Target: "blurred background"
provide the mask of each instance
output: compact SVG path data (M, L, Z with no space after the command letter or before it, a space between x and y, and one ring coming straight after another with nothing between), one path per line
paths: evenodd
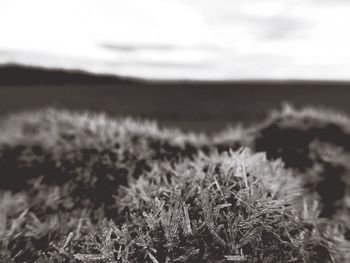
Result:
M0 0L0 114L49 106L79 110L104 111L114 116L127 116L155 119L168 126L177 126L186 130L200 130L213 131L238 122L246 123L260 119L271 109L280 107L281 103L287 101L297 106L308 105L326 106L350 113L350 86L348 82L350 78L350 29L348 25L350 9L350 2L343 0L245 0L237 1L215 0L14 0Z

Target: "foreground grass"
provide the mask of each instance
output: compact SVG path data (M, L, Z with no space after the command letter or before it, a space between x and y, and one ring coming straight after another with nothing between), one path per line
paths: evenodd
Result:
M9 262L229 262L348 262L350 246L346 239L347 191L340 198L327 203L320 192L309 187L314 182L319 185L325 177L334 175L324 168L330 166L343 167L342 182L346 190L347 155L339 144L336 152L329 141L318 135L300 144L290 143L283 144L276 134L271 135L268 131L279 128L280 136L288 141L299 136L283 137L285 130L295 126L307 135L309 127L320 126L320 131L331 118L320 119L320 115L288 110L275 114L267 121L255 127L236 129L214 137L194 134L186 134L176 130L159 129L155 123L110 119L102 115L79 114L52 110L10 116L1 123L0 150L0 212L1 257ZM239 147L245 145L256 151L265 151L269 159L281 158L290 169L286 170L281 161L268 161L263 154L253 154ZM335 125L347 133L347 118L336 119ZM312 165L299 168L301 157L312 158ZM329 149L327 159L324 150L318 150L325 140ZM324 214L327 205L335 207L332 214ZM304 119L317 120L309 126L304 126ZM294 157L300 161L292 163ZM309 152L299 157L304 153L298 149ZM278 143L272 140L273 135Z

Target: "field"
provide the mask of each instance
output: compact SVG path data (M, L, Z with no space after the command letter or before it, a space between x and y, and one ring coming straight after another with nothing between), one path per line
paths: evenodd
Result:
M279 108L283 102L288 102L298 107L303 107L308 105L328 107L350 114L350 107L348 101L350 97L350 83L344 82L290 81L279 81L209 82L146 82L139 80L113 77L109 76L93 76L80 72L68 72L57 70L48 70L37 68L26 68L8 65L0 68L0 115L10 112L41 108L47 106L53 106L65 109L104 112L114 117L127 116L157 120L162 125L181 128L185 130L206 131L217 131L238 122L249 123L262 120L270 110Z
M289 102L298 107L308 105L331 107L350 114L350 107L348 101L350 94L350 88L349 84L335 83L324 84L316 83L280 83L237 83L225 84L221 83L205 84L175 84L163 83L148 84L82 85L74 85L70 84L64 85L4 86L0 87L0 114L15 111L33 109L48 106L77 110L85 109L99 112L103 111L113 116L128 116L139 117L157 120L163 125L179 127L188 130L199 130L216 131L236 122L249 122L261 120L269 111L280 107L282 102Z

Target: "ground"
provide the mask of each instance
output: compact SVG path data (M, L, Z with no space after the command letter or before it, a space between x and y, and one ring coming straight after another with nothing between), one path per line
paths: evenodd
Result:
M175 129L160 128L155 122L110 117L100 114L57 110L52 108L9 115L1 121L0 147L1 251L0 257L7 262L243 262L346 262L350 259L349 224L349 161L350 121L347 116L334 112L307 108L299 110L286 106L281 110L274 112L266 119L251 125L232 128L213 134L190 133Z

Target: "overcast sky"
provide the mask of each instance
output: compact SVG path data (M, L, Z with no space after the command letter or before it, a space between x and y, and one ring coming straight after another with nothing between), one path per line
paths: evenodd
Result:
M350 1L342 0L0 0L0 63L18 63L41 66L83 70L99 73L109 73L149 78L194 79L333 79L350 80Z

